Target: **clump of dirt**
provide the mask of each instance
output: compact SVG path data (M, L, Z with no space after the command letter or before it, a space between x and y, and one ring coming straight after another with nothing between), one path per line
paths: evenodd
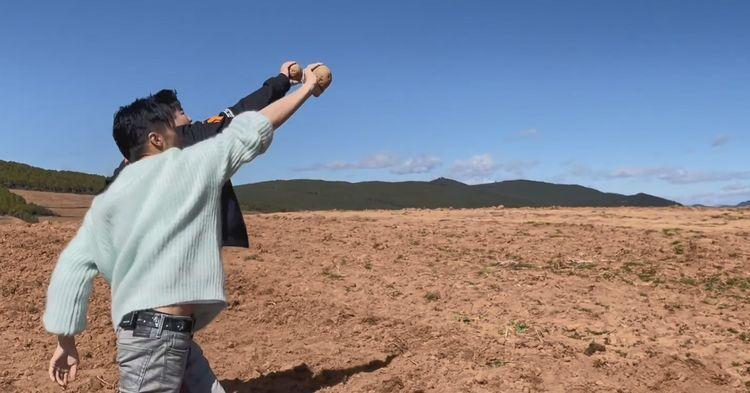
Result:
M592 341L589 345L584 352L587 356L591 356L597 352L602 352L606 351L606 347L603 345L594 341Z
M750 211L676 208L652 209L487 209L471 210L423 210L262 214L246 215L252 249L227 249L224 253L230 307L196 337L228 392L457 392L590 391L745 392L750 373ZM47 283L57 256L79 227L76 219L28 224L8 220L0 225L0 339L0 392L59 392L46 376L46 366L56 341L41 326ZM97 278L88 317L88 329L78 339L82 363L80 377L67 391L75 392L112 391L117 381L113 330L109 320L109 287Z

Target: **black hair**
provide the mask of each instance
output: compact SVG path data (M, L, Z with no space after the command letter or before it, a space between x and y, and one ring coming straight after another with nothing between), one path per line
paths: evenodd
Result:
M169 106L173 113L176 111L180 111L183 109L181 104L177 97L177 93L176 90L170 89L163 89L152 95L152 97L159 103L164 104Z
M174 126L173 112L170 105L159 102L152 96L137 99L130 104L119 108L114 117L113 128L113 136L118 147L124 157L132 162L140 158L148 142L148 136L150 132L162 132Z

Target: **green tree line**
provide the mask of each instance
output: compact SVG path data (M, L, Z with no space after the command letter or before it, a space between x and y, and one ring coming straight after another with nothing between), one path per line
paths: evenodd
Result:
M31 203L27 203L21 196L11 193L7 188L0 186L0 215L7 215L17 217L28 222L37 222L36 216L51 216L55 215L53 212L45 208Z
M75 193L82 194L99 194L105 187L105 176L87 174L78 172L49 170L43 169L20 163L6 161L0 160L0 185L14 189L22 189L57 192Z

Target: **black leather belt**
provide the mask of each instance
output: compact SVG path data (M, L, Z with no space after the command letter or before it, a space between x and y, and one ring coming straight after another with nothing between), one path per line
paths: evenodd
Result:
M139 311L131 312L123 316L119 326L124 329L129 330L135 330L139 327L159 328L163 322L163 330L178 332L191 333L194 325L194 319L190 317L180 317L149 310Z

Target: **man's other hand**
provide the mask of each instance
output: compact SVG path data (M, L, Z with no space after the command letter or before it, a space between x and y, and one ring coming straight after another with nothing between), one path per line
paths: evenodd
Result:
M75 380L79 361L79 356L77 352L74 336L58 336L58 345L50 361L48 372L51 381L55 382L64 388L67 387L67 383Z
M300 81L294 80L291 78L291 73L290 68L294 65L298 63L294 61L288 61L284 63L283 63L280 68L280 73L286 75L292 85L299 83L300 83Z

